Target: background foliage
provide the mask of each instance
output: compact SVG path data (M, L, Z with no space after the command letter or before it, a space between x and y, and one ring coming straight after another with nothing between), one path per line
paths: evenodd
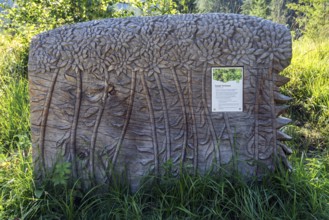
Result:
M296 18L296 22L302 33L309 37L314 38L329 38L329 0L299 0L298 3L294 3L288 4L288 7L293 10L294 10L297 16Z
M0 219L105 219L118 218L139 219L143 218L152 219L160 218L179 219L328 219L329 213L329 161L328 157L329 131L329 8L328 0L245 0L241 1L221 0L147 0L143 1L135 0L16 0L13 8L3 4L0 14L0 200ZM144 186L136 194L131 194L128 188L121 184L114 184L109 191L100 193L97 187L92 189L87 193L82 193L79 189L79 184L68 182L70 163L60 163L55 167L53 175L42 185L36 186L33 182L29 117L29 105L27 64L30 39L36 34L63 25L95 19L131 16L191 13L197 12L234 12L263 17L287 25L294 35L292 64L282 73L292 79L283 89L283 93L293 97L287 116L294 119L292 124L284 128L294 139L287 144L296 152L290 158L294 168L292 174L280 168L275 174L270 174L260 181L245 182L237 175L228 175L222 172L217 176L194 176L182 175L179 179L168 175L160 181L153 181L155 177L149 177ZM170 163L166 165L170 169Z

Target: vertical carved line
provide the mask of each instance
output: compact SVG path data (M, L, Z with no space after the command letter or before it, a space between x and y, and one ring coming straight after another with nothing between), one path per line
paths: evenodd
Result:
M231 147L232 152L233 154L234 148L234 141L232 131L230 127L229 120L227 113L224 113L224 116L225 126L227 130L229 137L229 139Z
M150 95L146 82L144 72L141 77L142 81L143 89L145 91L145 95L149 111L150 117L149 115L151 125L152 139L154 158L155 171L155 175L158 176L160 172L159 167L159 154L156 130L155 118L154 113L153 107Z
M270 92L271 98L270 96L271 104L271 112L272 120L273 138L273 151L274 155L277 155L277 146L276 148L277 140L277 119L276 121L277 116L276 115L274 95L274 89L273 91L274 86L273 65L273 53L271 53L270 58L269 75L270 80L271 78L270 85ZM275 160L275 157L274 158Z
M95 156L96 142L98 131L98 130L101 120L106 104L106 102L108 95L109 87L110 87L106 79L106 86L105 86L101 104L100 105L98 113L96 118L96 122L94 126L92 135L91 140L91 144L90 163L89 171L91 175L92 176L90 177L95 179Z
M202 100L205 111L206 116L210 131L212 136L213 144L215 152L215 157L218 164L220 165L221 160L220 159L220 150L218 145L217 144L217 138L216 134L211 117L207 104L206 91L206 78L208 71L208 67L206 62L205 61L203 69L205 70L204 74L202 78Z
M76 98L75 102L74 115L71 130L71 135L70 139L72 155L72 164L73 176L78 176L78 173L76 157L76 138L78 123L79 116L81 103L82 97L82 77L81 70L77 69L76 70L76 74L77 78L76 79L77 81Z
M193 102L192 79L192 71L190 70L188 70L188 81L189 99L189 109L191 116L191 120L193 132L193 142L194 146L193 151L193 161L194 173L196 174L198 167L198 135L196 125L196 121L193 106Z
M161 101L163 111L164 119L165 130L166 140L166 160L168 161L171 157L171 147L170 132L169 119L167 105L163 88L161 82L161 80L158 74L159 73L156 73L154 74L157 85L157 86L159 90Z
M255 98L255 122L254 147L254 159L257 163L259 158L259 116L258 118L259 112L259 78L260 76L258 68L257 71L256 79ZM256 162L256 167L255 173L257 176L258 172L258 163L257 164Z
M120 151L123 140L127 130L129 124L132 111L133 107L134 98L135 94L136 80L136 72L132 70L131 77L130 98L128 104L127 114L126 115L126 119L124 123L120 137L117 144L116 143L116 147L112 161L112 163L109 170L109 179L111 178L113 170L117 161L118 155Z
M39 150L41 154L41 163L43 171L43 173L44 175L46 170L45 161L45 149L44 143L45 145L45 139L46 129L48 118L50 105L51 103L54 90L57 79L59 72L59 70L57 70L53 76L52 80L51 85L47 94L47 95L44 108L43 108L41 124L41 130L40 132L41 134L39 142Z
M224 113L224 116L225 126L227 130L229 137L230 147L231 145L232 156L234 169L238 168L236 166L237 164L236 163L237 157L236 159L236 154L235 150L233 134L229 123L229 118L227 113Z
M186 110L185 103L182 91L180 84L178 80L177 73L175 69L176 68L171 68L177 92L178 92L178 96L181 104L181 108L183 116L184 122L184 130L185 128L183 143L182 149L181 164L183 164L185 159L186 150L187 146L187 138L188 124Z

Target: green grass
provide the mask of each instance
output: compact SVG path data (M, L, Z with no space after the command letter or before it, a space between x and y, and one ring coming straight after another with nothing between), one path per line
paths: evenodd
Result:
M294 140L296 147L309 148L325 148L329 146L329 39L316 40L308 39L302 39L293 43L293 57L291 65L282 73L292 79L285 87L283 92L294 98L290 105L289 116L294 120L294 124L286 128L294 136Z
M113 185L107 192L102 192L96 187L87 192L80 192L78 183L71 184L66 182L65 174L61 177L51 178L42 186L36 187L33 180L33 172L29 126L28 84L26 72L27 44L17 39L12 39L7 36L0 36L0 51L4 51L0 56L0 219L329 219L329 155L328 142L329 132L328 126L329 88L329 40L315 41L305 39L294 42L294 57L291 65L283 74L291 78L291 82L284 87L284 92L294 98L291 108L287 114L294 119L294 123L284 129L294 137L292 142L288 144L296 151L290 158L294 169L291 173L281 168L274 173L264 177L261 181L252 180L245 182L240 176L214 175L197 176L183 175L178 178L169 175L164 177L158 182L151 176L147 177L145 183L136 193L132 193L123 185ZM310 149L315 150L310 153Z
M19 141L19 137L22 136L30 137L29 108L28 84L27 75L27 48L26 44L18 39L12 39L6 35L0 35L0 101L0 152L7 150L13 144Z
M329 219L329 154L322 154L319 158L293 157L294 172L289 172L282 170L264 177L261 181L252 180L247 182L238 176L216 176L212 175L198 176L183 175L180 177L166 176L158 183L151 177L147 177L145 183L140 190L133 194L124 186L111 188L104 193L95 188L86 193L80 192L76 184L70 187L66 185L55 185L50 181L47 187L36 189L33 183L30 151L17 150L13 155L1 155L0 187L1 191L0 215L1 219L117 219L260 219Z

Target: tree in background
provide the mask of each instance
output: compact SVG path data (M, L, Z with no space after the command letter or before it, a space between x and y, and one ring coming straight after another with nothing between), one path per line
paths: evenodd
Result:
M271 0L245 0L243 3L242 8L242 12L243 14L255 16L267 19L270 13L270 8L269 6L271 2Z
M242 12L243 14L255 16L271 20L275 22L283 24L287 24L291 27L293 22L292 17L293 19L293 14L291 9L287 8L287 4L290 3L296 2L298 0L244 0L243 3L242 8Z
M196 4L195 0L174 0L174 2L175 2L177 6L177 10L181 13L192 13L197 12L196 8Z
M243 1L241 0L196 0L196 6L198 11L203 13L204 12L214 12L233 13L239 13L241 12L241 8Z
M136 0L128 0L124 1L121 1L120 4L124 4L127 6L125 10L133 15L138 16L151 16L169 14L176 14L178 13L177 6L176 2L172 0L150 0L146 1Z
M272 20L279 23L284 24L288 21L288 10L286 6L287 2L289 2L289 0L273 0L271 1L270 10L271 11L270 16L271 20Z
M301 32L307 36L313 38L321 37L326 38L324 37L329 37L329 0L299 0L299 3L294 3L288 4L288 7L293 10L294 10L297 15L296 21Z
M236 1L228 0L196 0L195 2L196 8L198 12L213 12L236 13L240 13L248 15L260 17L265 19L269 19L275 22L281 23L282 24L286 24L290 27L294 27L294 11L288 8L287 5L289 3L295 3L299 0L240 0Z

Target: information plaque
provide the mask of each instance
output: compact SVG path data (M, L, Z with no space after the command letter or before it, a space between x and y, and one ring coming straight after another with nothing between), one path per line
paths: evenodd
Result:
M212 112L243 112L243 67L213 67L212 70Z

